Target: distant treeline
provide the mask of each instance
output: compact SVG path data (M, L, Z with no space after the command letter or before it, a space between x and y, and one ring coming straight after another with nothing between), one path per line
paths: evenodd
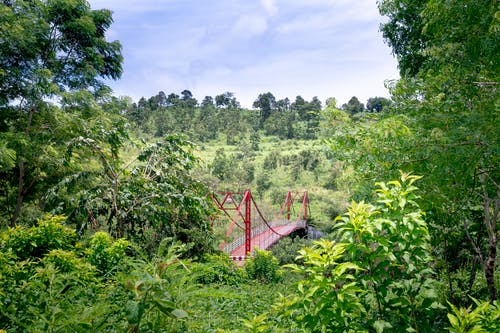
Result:
M172 132L187 134L192 141L204 142L217 138L219 133L225 134L229 144L238 142L241 137L251 136L256 133L276 136L282 139L316 139L318 135L319 124L321 119L322 103L316 96L309 101L298 95L293 102L288 98L277 100L271 92L260 94L253 104L253 109L242 108L233 93L228 92L215 96L206 96L200 103L189 90L183 90L180 95L173 93L167 95L162 91L147 99L143 97L136 103L127 103L124 112L126 117L136 125L140 131L158 137ZM346 104L342 105L342 109L352 114L367 111L379 113L390 101L382 97L375 97L368 100L366 108L355 96Z

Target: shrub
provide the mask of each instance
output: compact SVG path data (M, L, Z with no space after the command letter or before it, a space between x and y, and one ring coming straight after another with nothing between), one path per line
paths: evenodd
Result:
M353 202L345 215L337 218L339 238L346 246L346 259L367 270L357 277L366 288L366 304L373 302L369 323L373 326L378 322L388 326L409 331L426 329L431 330L438 314L436 310L444 308L437 301L436 282L432 277L430 249L430 237L424 215L416 201L418 197L415 192L417 188L412 184L421 177L402 174L401 179L384 183L377 183L379 189L375 191L379 197L375 205L362 202L358 203Z
M96 232L91 238L87 253L90 263L96 267L103 275L108 275L118 270L125 261L127 257L127 251L131 246L130 242L124 239L117 239L115 242L112 237L106 232Z
M125 306L125 310L130 332L152 331L185 332L185 323L188 313L183 308L191 305L199 287L194 282L194 276L186 264L180 260L179 256L187 250L185 244L175 243L165 250L160 245L159 254L150 262L136 262L134 271L125 276L124 287L129 290L130 297Z
M272 253L277 259L280 265L290 264L294 263L298 263L297 258L300 249L312 245L312 241L309 239L297 237L284 237L276 244L270 249Z
M2 247L10 251L21 260L32 258L40 258L51 250L57 249L68 250L73 249L77 240L77 236L74 230L64 226L65 217L61 216L47 216L44 220L40 221L37 226L28 228L20 226L9 229L3 233L1 237Z
M282 317L292 318L298 327L309 331L320 332L339 332L343 331L410 332L438 330L443 323L441 316L443 307L437 300L436 282L433 278L432 261L430 254L430 238L424 216L416 201L418 197L414 192L418 189L412 184L420 177L403 174L400 180L379 184L377 204L358 203L353 202L345 215L338 218L337 237L340 243L333 243L324 239L316 242L314 247L301 250L299 258L304 261L304 266L286 265L306 277L298 283L296 293L282 300L278 305Z
M500 302L496 301L492 303L485 301L478 301L474 299L476 307L473 310L471 305L467 308L457 308L451 304L450 305L452 312L447 315L451 326L448 327L448 331L454 333L465 333L474 332L491 333L500 331Z
M109 318L118 309L117 300L103 300L103 295L107 286L101 283L95 276L95 268L83 258L79 257L76 252L57 249L48 252L38 261L25 260L21 261L10 253L0 254L0 328L8 328L9 332L76 332L101 331L117 318Z
M243 270L237 267L236 263L230 259L228 255L223 253L218 254L206 254L204 257L204 261L199 263L193 264L193 273L196 277L196 282L204 284L217 284L236 285L243 282L245 279L245 275Z
M250 259L246 261L245 270L250 278L261 282L268 283L278 282L282 277L282 272L279 265L278 260L273 256L271 252L263 250L255 249L254 254Z
M60 273L71 273L75 279L75 281L90 281L95 279L95 267L94 267L84 259L77 256L75 252L57 249L51 251L45 255L41 262L43 266L53 265L56 270Z
M346 244L337 244L325 239L315 241L313 246L300 250L299 259L303 261L305 265L298 265L294 264L285 266L305 277L297 285L296 293L282 298L276 306L281 317L285 319L291 319L294 324L306 332L356 332L361 330L360 318L366 318L366 311L360 297L363 292L362 286L357 282L354 273L362 269L358 265L343 261Z

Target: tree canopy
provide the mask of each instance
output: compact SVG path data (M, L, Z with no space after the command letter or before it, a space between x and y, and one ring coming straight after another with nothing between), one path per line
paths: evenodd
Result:
M97 92L103 85L101 78L118 79L122 72L121 44L117 41L109 42L105 40L105 33L112 23L111 10L91 10L86 0L82 0L20 1L4 1L0 6L0 102L11 103L17 100L21 103L33 103L44 97L51 96L63 91L92 88Z
M115 79L120 77L122 70L121 44L117 41L107 42L104 34L113 21L110 10L91 10L86 0L16 1L3 1L0 5L0 104L3 133L1 137L3 177L8 192L13 191L13 195L8 195L5 204L14 208L7 213L12 224L19 218L25 198L34 198L54 175L56 156L43 161L48 156L40 153L61 144L72 135L66 127L69 123L58 123L64 116L58 115L59 111L50 101L75 92L75 98L71 97L74 104L78 99L86 104L79 90L92 91L96 96L101 95L107 91L102 79L108 78Z
M494 279L497 243L496 237L500 206L500 146L498 133L499 115L498 65L500 13L497 1L443 1L439 0L421 1L388 0L379 2L381 14L389 16L389 22L383 26L384 34L398 59L403 78L391 85L392 101L391 112L376 115L366 115L356 122L337 113L338 122L331 141L338 157L347 160L357 175L354 179L369 179L394 177L398 170L412 171L423 176L423 202L434 222L432 226L435 250L442 256L450 287L450 298L458 297L452 281L454 272L467 267L472 283L475 277L475 267L467 266L470 260L480 263L493 301L497 296ZM357 182L357 195L364 197L368 189L364 182ZM453 254L457 247L468 249L460 257Z

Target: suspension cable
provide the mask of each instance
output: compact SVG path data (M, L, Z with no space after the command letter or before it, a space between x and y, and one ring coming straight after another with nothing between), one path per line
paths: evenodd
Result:
M276 231L268 222L263 216L255 201L253 197L253 195L250 195L251 199L259 215L262 219L264 222L272 232L280 236L287 236L284 234L282 234Z

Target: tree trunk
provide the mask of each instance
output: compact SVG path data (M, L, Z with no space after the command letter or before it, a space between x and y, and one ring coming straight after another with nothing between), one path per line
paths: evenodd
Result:
M453 303L455 304L456 300L455 299L455 295L451 277L450 262L449 263L448 248L448 244L446 235L446 231L444 234L443 232L444 237L445 253L445 259L446 271L448 282L449 291L450 293L450 297Z
M494 275L495 268L496 248L496 240L493 242L490 238L489 251L489 255L485 265L484 273L488 287L489 295L491 303L497 299Z
M483 265L484 269L484 272L488 288L491 303L497 299L497 295L494 276L495 270L495 265L497 250L496 225L498 220L500 208L500 186L494 182L497 188L496 195L494 198L489 197L486 186L486 179L487 175L483 173L480 178L481 183L483 190L483 196L484 222L486 226L489 240L488 255Z
M15 210L10 220L10 227L14 227L21 212L24 196L24 186L25 166L22 157L19 163L18 187L16 202Z
M468 286L468 290L467 295L471 296L472 292L472 289L476 278L477 270L477 264L481 264L480 259L476 253L475 253L473 258L471 271L470 274ZM480 228L480 229L477 235L476 242L476 244L479 244L481 240L482 229L482 225L481 223Z
M476 277L476 273L477 265L479 260L477 255L475 254L473 258L471 272L470 270L470 275L468 285L468 290L467 294L470 296L472 294L472 290Z
M498 218L498 214L500 207L500 190L499 190L495 199L494 200L493 216L491 216L490 212L490 206L491 198L485 198L484 208L485 212L485 222L488 228L489 244L488 256L485 263L484 267L484 271L486 280L488 286L490 301L492 302L497 299L497 295L496 291L494 274L495 272L495 265L497 250L496 223Z
M13 214L10 220L10 227L14 227L21 213L24 197L26 189L25 184L25 179L26 169L24 155L23 157L22 152L18 152L19 163L18 186L16 202L16 206ZM24 131L25 138L29 141L30 132L34 111L35 113L35 107L30 107L28 111L28 116L26 124ZM20 112L22 113L22 108L20 108Z

